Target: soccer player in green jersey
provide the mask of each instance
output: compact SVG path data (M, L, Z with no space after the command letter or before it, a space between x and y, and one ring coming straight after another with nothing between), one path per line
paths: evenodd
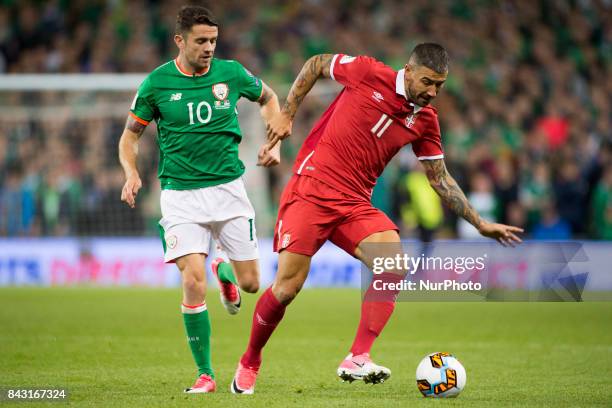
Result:
M236 102L242 97L258 102L266 126L279 109L278 98L271 89L236 61L213 58L218 36L218 24L207 9L199 6L184 6L178 14L174 40L179 49L178 57L157 68L144 79L132 103L127 122L119 143L119 158L127 178L120 197L132 208L142 184L136 164L138 141L149 121L156 120L160 157L158 173L162 188L160 232L163 237L165 262L175 262L181 272L183 289L182 310L189 345L198 369L198 378L188 393L214 392L216 388L211 361L210 337L211 327L205 301L206 284L205 261L213 237L228 256L231 264L218 259L212 261L212 269L220 284L222 302L231 314L236 313L240 306L240 293L237 286L249 293L257 292L259 284L258 252L254 221L254 210L246 194L242 179L244 167L238 156L238 145L242 137L237 117ZM279 149L270 152L262 148L258 156L258 165L269 166L280 163Z

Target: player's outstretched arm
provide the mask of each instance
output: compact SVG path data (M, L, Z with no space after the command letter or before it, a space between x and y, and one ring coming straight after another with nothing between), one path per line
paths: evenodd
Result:
M268 148L272 148L279 141L291 135L292 122L297 112L299 106L306 95L312 88L317 80L322 77L330 78L330 70L333 54L320 54L314 56L307 60L294 82L290 90L285 103L282 108L279 115L276 115L271 122L268 131Z
M322 77L330 78L330 71L333 54L320 54L314 56L307 60L294 82L290 90L285 103L282 109L282 113L288 116L291 120L294 118L299 106L306 95L312 88L317 80Z
M280 111L280 107L277 95L270 87L263 83L262 94L257 102L261 105L260 113L266 126L266 130L269 135L270 129L270 124L272 120ZM280 146L281 142L279 141L275 146L270 149L267 148L267 143L262 146L259 151L257 165L267 167L271 167L280 163Z
M426 174L430 184L446 205L450 207L453 211L476 227L480 234L496 240L505 246L514 246L514 244L522 242L516 234L524 231L520 228L502 224L490 223L482 219L475 209L471 206L464 193L454 179L448 172L445 165L444 160L440 159L434 160L425 160L421 161L426 171Z
M136 196L142 185L137 168L136 161L138 150L138 141L147 126L140 123L130 116L127 119L126 125L119 142L119 159L126 177L126 181L122 189L121 196L121 200L127 203L131 208L135 208L135 202Z

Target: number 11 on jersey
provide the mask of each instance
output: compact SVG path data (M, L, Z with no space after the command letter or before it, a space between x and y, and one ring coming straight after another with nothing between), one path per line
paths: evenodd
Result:
M383 134L391 124L393 120L393 119L388 117L388 115L383 113L378 121L371 130L371 133L375 134L378 138L381 138Z

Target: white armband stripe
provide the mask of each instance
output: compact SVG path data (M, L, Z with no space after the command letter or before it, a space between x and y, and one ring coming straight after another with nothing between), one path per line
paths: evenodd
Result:
M439 154L441 155L427 156L421 156L417 157L419 161L420 160L431 160L440 159L444 158L444 154Z
M334 80L336 80L333 73L334 67L335 64L338 56L338 54L335 54L332 59L330 66L330 77Z

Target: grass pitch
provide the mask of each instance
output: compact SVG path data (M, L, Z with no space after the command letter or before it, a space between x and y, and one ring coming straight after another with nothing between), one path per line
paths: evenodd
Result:
M539 407L612 406L612 303L399 303L389 324L372 351L375 361L389 367L393 374L389 382L374 386L361 383L340 383L334 372L351 345L359 315L359 292L355 290L304 290L289 308L282 323L266 348L255 396L230 395L229 385L239 357L246 346L255 296L244 295L242 312L236 316L228 316L220 304L217 291L208 294L208 303L213 325L213 354L218 386L218 393L209 395L184 395L181 390L194 382L195 371L182 326L179 290L63 288L44 289L4 288L0 290L0 387L65 387L71 392L68 402L50 405L134 407L212 406L229 407L367 407L446 406L469 407ZM414 378L416 366L422 357L433 351L451 351L462 361L467 371L467 387L455 400L425 400L417 390Z

